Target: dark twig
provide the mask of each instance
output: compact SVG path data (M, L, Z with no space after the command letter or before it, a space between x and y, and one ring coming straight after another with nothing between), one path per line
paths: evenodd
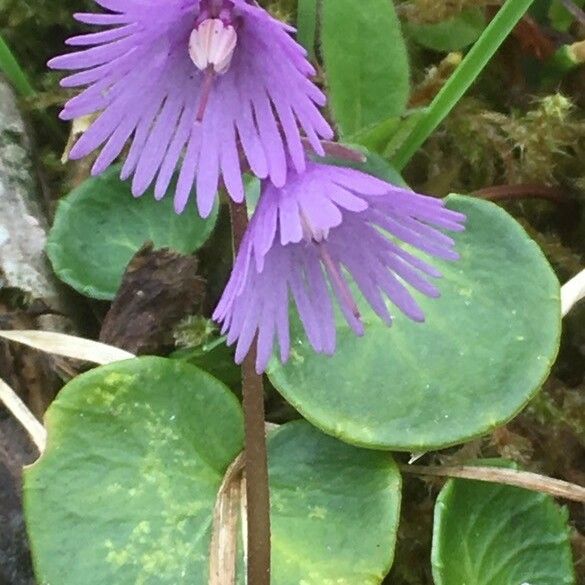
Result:
M255 341L251 350L242 365L243 406L245 423L245 474L246 480L248 559L247 569L248 585L270 585L270 531L269 494L265 424L263 378L255 372L257 345ZM233 241L235 251L239 248L248 224L248 218L245 204L236 204L230 201Z

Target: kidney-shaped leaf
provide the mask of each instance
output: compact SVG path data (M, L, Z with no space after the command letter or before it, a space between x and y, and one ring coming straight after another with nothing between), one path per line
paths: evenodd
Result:
M176 585L207 585L213 509L223 474L243 447L243 422L239 403L224 385L192 365L161 358L139 358L98 368L71 381L50 408L46 417L49 434L47 451L25 474L25 511L38 582L62 585L93 585L144 583ZM400 478L393 461L384 454L354 448L329 437L304 423L291 423L274 432L269 441L273 530L273 584L282 585L301 582L311 585L321 585L329 579L341 583L379 583L392 561L400 498Z
M47 243L47 252L57 275L65 282L81 293L93 298L110 300L114 297L120 285L125 268L135 253L148 241L153 242L156 248L167 247L185 254L193 253L207 240L215 224L217 213L217 207L208 219L204 220L200 218L194 206L180 216L174 212L171 194L157 202L150 190L137 200L132 196L129 183L119 180L120 167L113 167L100 176L88 179L59 202L54 224Z
M304 416L324 431L351 443L376 448L423 451L458 443L487 432L515 415L538 390L556 357L560 333L560 294L558 281L539 248L507 213L492 203L460 196L450 196L448 206L468 215L467 230L455 237L461 258L458 262L440 264L445 277L438 283L443 296L439 299L419 298L426 315L426 324L413 323L399 314L391 328L386 327L367 307L361 306L367 328L365 336L358 339L344 323L338 326L338 348L333 358L316 354L305 340L297 321L293 326L293 350L289 363L283 366L273 361L269 374L274 385Z
M404 112L409 94L409 69L405 45L393 4L388 0L324 0L322 11L322 49L330 101L336 121L343 136L348 137Z
M25 475L25 509L37 575L40 582L60 585L151 582L164 584L193 583L193 576L206 576L212 508L225 470L241 449L243 441L243 424L241 411L236 399L225 386L195 367L163 358L140 358L98 368L75 379L66 386L47 413L48 446L41 458Z
M519 488L483 482L457 479L448 481L436 502L432 554L433 574L436 585L555 585L574 585L574 578L566 510L559 508L551 497Z
M270 437L269 448L272 512L274 569L273 581L275 585L339 583L373 585L381 582L391 566L399 517L400 491L400 476L392 459L377 452L352 447L323 434L304 421L286 424Z

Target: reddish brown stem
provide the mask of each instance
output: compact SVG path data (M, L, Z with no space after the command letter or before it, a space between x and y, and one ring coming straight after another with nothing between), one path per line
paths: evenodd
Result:
M560 203L568 201L557 188L539 184L521 184L519 185L500 185L486 188L475 191L473 195L492 201L498 201L529 198L538 198Z
M245 423L245 464L247 511L248 565L247 565L248 585L270 585L270 522L269 493L265 423L263 378L255 372L257 345L255 341L251 350L242 365L243 406ZM236 204L230 201L233 241L235 251L239 248L248 224L248 218L245 204Z

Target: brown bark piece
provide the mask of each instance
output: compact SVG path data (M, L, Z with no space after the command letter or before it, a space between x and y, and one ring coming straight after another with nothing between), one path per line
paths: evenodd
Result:
M194 313L202 304L205 288L205 281L197 275L197 257L181 255L169 249L153 250L153 244L147 244L134 256L127 269L120 289L104 321L100 335L100 341L139 355L144 354L164 354L174 348L173 329L183 318Z

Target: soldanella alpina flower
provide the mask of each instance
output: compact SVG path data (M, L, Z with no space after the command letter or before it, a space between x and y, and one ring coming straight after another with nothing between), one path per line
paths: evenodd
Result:
M209 215L221 179L232 199L240 203L244 198L240 152L245 157L245 166L261 178L268 178L277 188L285 185L289 158L298 173L305 169L304 137L317 153L323 154L320 138L329 139L334 133L317 108L325 104L325 95L309 80L315 71L306 59L304 50L290 36L291 28L276 20L254 3L243 0L94 0L107 12L75 14L75 18L85 24L103 26L105 30L72 38L67 42L81 50L53 59L50 67L79 71L63 80L64 87L87 87L67 103L61 115L66 121L97 112L98 117L71 150L70 158L78 159L97 149L101 150L93 168L93 174L100 174L121 154L126 144L130 143L121 178L133 176L132 192L139 197L154 181L156 198L162 198L168 189L175 171L179 171L174 206L179 213L186 207L191 189L196 186L199 211L204 216Z
M464 216L446 208L441 200L421 195L393 185L356 170L309 162L304 173L290 169L288 182L281 189L265 182L258 206L245 235L229 282L213 317L221 323L231 345L237 341L236 361L241 362L247 354L254 339L258 337L257 372L265 370L277 339L282 361L286 361L290 353L289 299L293 300L309 341L316 351L333 354L336 343L334 297L348 323L358 336L364 334L364 327L352 285L353 281L372 308L389 326L392 320L387 300L412 320L424 321L424 314L409 290L408 286L430 297L439 297L439 291L429 279L441 277L440 272L424 259L424 255L445 260L455 260L459 257L454 248L454 241L440 230L463 231ZM413 248L423 253L414 255Z

